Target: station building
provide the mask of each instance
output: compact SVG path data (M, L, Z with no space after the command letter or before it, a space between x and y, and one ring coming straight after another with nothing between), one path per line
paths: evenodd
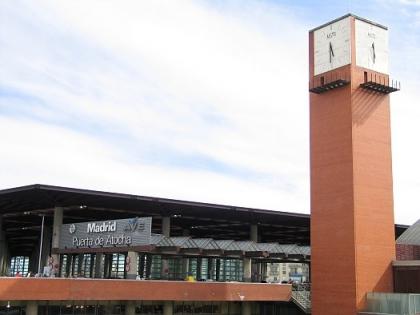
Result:
M1 273L0 298L3 312L14 310L31 314L79 313L94 314L156 314L206 313L213 314L259 314L264 308L295 314L303 312L291 301L292 287L289 280L310 283L309 215L183 201L42 185L30 185L0 191L0 209L2 221L0 267Z
M43 185L30 185L0 191L1 230L0 283L0 312L9 314L141 314L303 314L310 311L310 304L305 304L305 298L310 301L310 215L122 194ZM396 225L396 235L401 235L408 227Z

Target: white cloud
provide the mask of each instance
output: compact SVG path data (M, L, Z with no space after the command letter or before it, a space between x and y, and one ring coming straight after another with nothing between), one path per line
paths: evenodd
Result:
M0 148L0 154L2 158L0 169L3 179L7 180L7 185L11 186L38 182L50 184L83 188L98 189L153 196L189 199L193 196L201 201L210 201L228 204L233 200L239 201L234 205L241 205L244 194L249 196L245 203L268 207L273 204L268 200L278 191L274 188L268 188L253 182L247 182L219 174L198 170L187 172L170 167L120 163L119 153L114 151L115 147L111 146L92 137L62 128L49 126L25 120L11 121L0 117L0 134L13 134L13 137L5 137ZM295 204L294 196L291 194L282 201L288 205ZM210 196L206 193L206 189L213 192ZM211 198L212 194L217 196L217 200Z
M59 4L47 1L41 6L8 7L10 17L7 26L11 33L4 34L3 40L13 39L3 57L5 74L0 82L19 93L25 92L25 97L10 97L3 105L8 112L2 125L10 129L10 143L3 167L2 186L43 182L71 186L119 191L230 204L271 208L289 211L309 211L307 116L306 71L306 30L293 18L278 19L277 7L250 3L239 11L234 7L219 11L201 2L177 1L157 1L149 2L125 1L117 7L109 2L64 1ZM32 138L19 137L15 130L30 130ZM67 145L53 146L55 136L63 139ZM14 175L16 168L26 171L18 176ZM183 158L191 160L189 166L182 162ZM26 157L34 155L30 166ZM274 30L293 30L294 33ZM37 127L43 130L36 136ZM34 146L26 147L26 140ZM15 119L16 115L27 119Z
M418 0L400 0L401 5L402 4L411 5L420 5L420 1Z

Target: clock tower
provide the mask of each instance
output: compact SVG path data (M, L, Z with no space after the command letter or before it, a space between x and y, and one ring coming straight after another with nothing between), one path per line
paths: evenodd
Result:
M311 30L309 34L310 114L311 212L311 254L312 310L313 315L355 315L365 307L366 292L393 292L392 262L395 257L395 248L391 151L390 109L389 93L399 90L399 85L388 78L388 31L386 27L350 14Z

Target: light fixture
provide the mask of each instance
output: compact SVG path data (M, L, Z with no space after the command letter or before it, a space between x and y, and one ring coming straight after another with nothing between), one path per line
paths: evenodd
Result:
M7 307L9 309L11 307L10 300L9 302L8 300L6 308Z

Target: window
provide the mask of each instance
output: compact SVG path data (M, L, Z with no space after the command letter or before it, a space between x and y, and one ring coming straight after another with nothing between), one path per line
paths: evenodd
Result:
M152 256L151 271L151 279L161 279L162 264L162 260L160 255L154 255Z
M181 257L172 257L167 259L168 263L168 280L183 280L184 278L182 265L182 261Z
M89 278L93 277L95 262L95 255L89 254L84 254L83 257L81 266L80 271L80 275L83 277Z
M112 261L111 274L111 278L115 278L124 279L125 271L125 262L126 256L124 254L120 254L117 253L113 254L112 255Z
M28 272L29 262L29 257L25 256L15 256L11 258L10 267L10 275L13 276L19 275L24 276L26 276Z

